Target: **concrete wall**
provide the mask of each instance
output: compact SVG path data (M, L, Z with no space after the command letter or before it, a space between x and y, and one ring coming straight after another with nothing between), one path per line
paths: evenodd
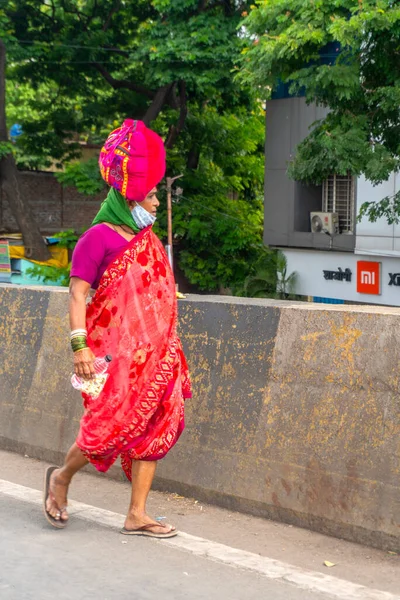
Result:
M191 365L194 385L194 398L187 403L187 428L180 442L159 466L157 486L236 509L306 527L330 534L388 549L400 550L400 445L398 328L400 309L352 307L321 307L316 305L215 297L192 296L180 303L180 324L183 342ZM81 413L80 395L70 388L71 357L68 348L67 293L61 290L4 286L0 287L0 328L2 341L0 351L0 447L58 462L75 437Z

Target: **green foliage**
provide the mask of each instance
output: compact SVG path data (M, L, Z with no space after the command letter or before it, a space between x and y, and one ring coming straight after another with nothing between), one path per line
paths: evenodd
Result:
M64 186L75 186L78 191L86 195L94 195L105 189L105 185L100 175L97 157L84 162L66 163L64 171L55 173L55 175L58 181Z
M79 238L79 236L74 229L70 229L54 234L53 237L58 239L58 247L65 248L69 250L73 250L74 249Z
M12 25L14 36L7 45L9 58L8 75L9 112L9 123L19 122L25 134L16 142L22 153L20 164L38 168L48 166L49 156L59 164L77 156L80 150L77 141L101 142L109 131L128 116L143 118L149 106L163 86L172 87L159 108L153 111L153 118L163 112L165 133L176 124L182 110L182 120L187 106L189 112L193 102L197 105L206 103L223 111L230 107L251 106L250 93L234 83L231 72L244 40L235 32L241 18L241 11L249 3L213 0L208 2L140 0L134 3L117 3L113 0L88 0L77 4L75 0L52 0L51 4L35 0L4 0L4 11Z
M293 298L298 273L294 272L288 274L286 257L282 251L269 251L267 250L264 255L259 258L255 264L253 272L246 279L244 285L244 294L248 297L266 297L282 299L286 299Z
M0 142L0 159L12 153L13 152L13 148L11 143L9 142Z
M56 283L57 285L69 287L69 281L71 264L64 268L47 265L34 264L26 270L26 273L31 276L38 279L44 283Z
M244 282L243 296L259 298L275 297L277 284L277 257L275 251L268 251L255 262L254 266L253 273L247 276Z
M67 267L59 267L48 265L43 265L32 263L32 266L27 269L26 273L29 275L38 279L44 283L56 283L61 286L69 287L69 282L71 263L69 263ZM54 234L54 237L59 239L58 246L63 248L67 248L71 252L74 248L80 236L72 229L67 230Z
M174 242L179 265L191 283L206 291L228 288L237 294L264 248L262 241L263 220L264 116L256 94L248 87L235 81L233 74L245 42L239 28L243 11L250 10L250 3L230 0L139 0L133 3L117 3L113 0L96 1L54 0L50 3L36 0L7 0L5 9L13 28L14 38L8 44L8 122L21 124L23 132L16 144L20 166L39 169L53 162L66 168L57 178L64 185L74 185L85 194L95 194L103 188L95 161L83 164L76 162L82 142L98 144L126 117L143 118L168 141L168 175L185 174L178 184L183 189L182 197L174 199ZM165 202L157 226L161 236L166 237Z
M14 41L13 30L12 25L9 18L5 7L1 6L0 9L0 38L4 43L8 43Z
M185 132L175 148L168 153L168 163L173 173L183 173L184 177L174 185L182 188L182 195L174 198L173 209L173 222L174 242L179 265L190 282L205 291L217 291L222 288L227 288L239 294L245 278L252 269L254 263L264 251L262 239L263 231L263 180L264 160L262 151L264 142L264 124L262 115L228 114L219 115L215 109L207 108L193 114L190 119L190 132ZM197 169L187 169L182 148L192 145L196 141L201 147L201 155ZM160 194L161 202L158 233L166 240L166 222L165 195Z
M13 144L16 162L19 168L26 169L39 169L48 168L54 165L58 168L62 168L64 161L71 160L80 156L81 150L80 145L71 139L71 127L75 128L76 116L76 99L67 97L60 97L60 90L55 82L49 81L43 83L37 82L25 82L21 80L17 67L13 64L8 70L7 89L7 123L9 127L17 123L21 125L23 132Z
M277 297L281 299L288 299L289 297L293 297L295 287L297 279L297 272L288 273L287 263L287 259L285 255L282 251L277 251L277 285L276 289Z
M307 101L331 108L327 117L318 123L310 134L299 146L294 160L289 169L290 175L297 180L320 182L332 173L344 174L348 171L355 175L363 174L375 184L385 181L392 171L400 169L400 62L398 58L400 31L400 6L391 0L368 1L350 0L265 0L254 7L244 24L248 37L248 43L241 59L241 81L255 86L261 96L267 98L280 80L291 85L291 93L304 93Z
M400 191L394 195L385 197L379 202L364 202L361 206L358 218L359 223L363 217L367 217L368 221L375 222L384 217L390 225L400 223Z

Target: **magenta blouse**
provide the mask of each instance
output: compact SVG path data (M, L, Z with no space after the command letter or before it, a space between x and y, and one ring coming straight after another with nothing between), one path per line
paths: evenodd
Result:
M73 252L70 276L79 278L90 284L93 289L97 289L100 280L107 267L122 253L129 243L124 237L108 226L104 224L97 224L92 227L81 236Z

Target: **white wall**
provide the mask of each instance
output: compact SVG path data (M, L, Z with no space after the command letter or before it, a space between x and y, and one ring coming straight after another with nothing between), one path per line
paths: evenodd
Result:
M288 273L296 271L298 276L295 293L302 295L314 296L358 302L363 303L382 304L396 306L400 306L400 287L389 285L390 278L388 273L400 273L400 258L355 255L349 252L333 252L309 250L300 250L284 249L288 264ZM357 294L357 264L358 260L370 260L382 263L382 295ZM323 270L337 271L339 267L343 270L349 268L352 272L352 282L324 280Z
M389 225L384 217L373 224L364 217L362 221L356 225L356 253L364 253L370 256L384 252L383 256L388 255L400 256L400 225ZM377 202L387 196L391 196L399 190L400 180L398 174L392 174L388 180L377 186L373 186L365 177L360 177L357 182L356 203L356 212L358 215L361 205L365 202Z

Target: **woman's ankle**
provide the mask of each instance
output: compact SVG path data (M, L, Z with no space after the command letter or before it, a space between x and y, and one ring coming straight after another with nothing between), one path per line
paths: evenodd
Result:
M129 509L128 515L137 519L139 518L146 517L147 515L145 508L141 507L132 507L132 505Z
M73 475L69 473L68 472L65 468L66 467L61 467L60 469L56 471L55 476L56 482L60 485L67 486L67 488L70 484Z

